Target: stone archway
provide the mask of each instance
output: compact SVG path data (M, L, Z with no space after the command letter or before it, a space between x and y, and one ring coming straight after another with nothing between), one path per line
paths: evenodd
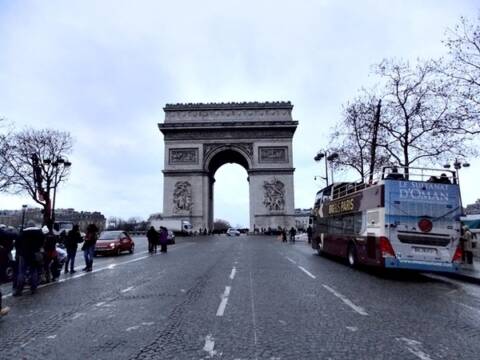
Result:
M213 227L213 177L217 169L225 163L237 163L247 170L249 182L250 230L265 228L290 227L294 225L294 199L292 149L292 140L298 121L293 121L291 113L293 108L290 102L255 103L201 104L178 104L165 106L165 122L158 125L164 136L165 148L164 171L164 190L163 211L164 217L189 220L195 229Z

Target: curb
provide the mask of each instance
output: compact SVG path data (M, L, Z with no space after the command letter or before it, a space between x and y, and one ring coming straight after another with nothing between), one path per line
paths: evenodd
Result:
M473 284L475 284L480 285L480 278L468 275L469 274L459 273L443 273L442 276L454 279L459 280Z

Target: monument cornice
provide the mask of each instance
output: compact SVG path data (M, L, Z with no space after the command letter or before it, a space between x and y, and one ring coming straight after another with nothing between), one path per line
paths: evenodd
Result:
M164 112L175 111L197 111L220 110L252 110L279 109L283 109L292 110L293 106L290 101L277 101L273 102L239 102L217 103L188 103L166 104L164 108Z
M263 168L257 169L253 168L255 169L250 169L247 171L249 175L254 174L252 175L271 174L293 174L295 170L295 168Z
M199 131L217 129L225 130L232 129L256 129L269 128L267 129L276 128L289 128L296 129L299 121L236 121L232 122L195 122L173 123L159 123L158 126L162 133L175 131L190 130L194 130Z
M204 175L208 175L208 172L203 170L198 170L194 169L188 170L190 169L178 169L174 170L162 170L164 176L193 176Z

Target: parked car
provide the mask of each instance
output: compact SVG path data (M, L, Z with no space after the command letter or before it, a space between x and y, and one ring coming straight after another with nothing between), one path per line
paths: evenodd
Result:
M226 233L228 237L229 236L240 236L240 231L236 230L238 229L229 228Z
M95 255L100 254L108 254L119 255L122 251L127 251L131 254L134 252L135 244L134 242L127 232L123 231L103 231L100 235L95 246Z

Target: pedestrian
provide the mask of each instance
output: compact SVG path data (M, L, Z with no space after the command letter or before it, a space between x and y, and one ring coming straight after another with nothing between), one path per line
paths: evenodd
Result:
M56 274L53 270L56 265L57 252L56 251L56 239L53 233L49 230L47 226L45 226L41 229L45 233L43 249L44 249L44 254L43 269L46 283L49 283L51 280L54 281L56 280Z
M2 304L2 294L0 290L0 316L4 316L5 315L9 312L10 308L8 307L3 307Z
M21 296L25 282L27 273L29 274L30 293L34 294L38 285L38 279L39 271L42 269L44 256L42 247L45 240L45 236L48 232L48 228L44 227L41 229L36 229L24 230L15 242L17 269L16 281L14 283L15 288L14 289L13 296Z
M295 242L296 229L292 226L290 230L290 240L292 243L296 243Z
M151 254L155 251L156 254L157 250L157 246L159 234L152 225L148 231L147 230L148 249L149 253Z
M283 228L282 231L282 242L287 242L287 232L286 228Z
M468 264L472 264L473 262L473 248L475 247L474 242L474 236L467 225L463 225L463 231L464 251L467 265Z
M160 232L159 237L161 248L160 252L165 253L167 253L167 246L168 236L168 232L167 228L163 227L160 227Z
M85 240L82 249L84 251L85 267L82 271L86 271L88 272L92 271L94 253L95 251L95 245L97 241L98 237L98 233L99 229L96 225L92 223L93 224L89 224L86 230Z
M65 273L69 273L68 267L70 263L70 272L71 274L75 273L74 266L77 249L78 244L82 242L83 240L79 229L79 225L76 224L68 233L65 239L65 245L67 253L67 259L65 265Z
M313 230L310 224L307 228L307 236L308 242L310 245L312 238Z
M10 238L6 232L4 234L4 231L0 229L0 270L2 275L4 272L4 267L8 266L9 257L8 254L9 254L11 249L9 243ZM7 307L3 307L2 304L2 294L0 289L0 316L4 316L5 315L9 312L9 308ZM5 263L5 266L1 265Z

